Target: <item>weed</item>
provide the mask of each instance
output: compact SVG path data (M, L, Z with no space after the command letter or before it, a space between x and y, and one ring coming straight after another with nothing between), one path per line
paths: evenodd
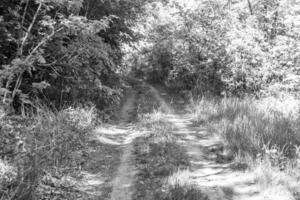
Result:
M297 184L298 179L300 173L298 161L300 140L299 135L300 124L299 123L299 102L290 98L281 100L273 98L261 99L260 100L248 98L243 99L233 98L216 99L203 98L191 106L193 117L195 123L204 123L209 126L208 130L212 133L220 135L223 140L225 147L235 154L236 161L248 160L249 165L256 174L256 179L262 189L266 197L281 197L293 199L293 194L300 194Z
M179 184L177 184L167 188L168 189L164 192L159 194L157 194L155 199L160 200L209 200L209 199L200 189L195 186L187 185L183 186Z
M93 108L71 108L57 112L56 113L44 108L38 109L36 113L29 118L25 118L13 116L7 116L0 118L0 130L1 136L0 154L6 160L0 166L3 176L7 176L7 166L12 166L13 171L8 170L12 172L16 171L16 178L10 179L10 183L3 187L0 194L0 198L7 194L12 200L16 197L26 199L31 199L38 195L48 195L46 187L60 187L59 181L54 182L58 184L49 184L42 181L45 175L52 177L59 177L58 180L64 176L75 174L81 161L77 158L86 143L87 135L93 126L96 115ZM61 193L60 198L64 199ZM41 196L36 198L42 198Z
M259 101L248 98L244 99L232 98L225 98L221 100L201 98L196 105L192 107L193 116L196 123L204 122L210 124L210 130L218 133L222 136L228 148L232 149L235 153L249 154L255 157L257 154L262 152L264 145L268 144L271 146L276 146L280 149L285 148L284 154L290 157L294 156L294 145L299 145L298 126L297 121L293 118L288 117L274 106L273 110L270 108L263 110L261 108L264 101ZM211 127L216 127L214 131Z
M140 122L143 126L148 127L149 134L146 136L138 138L135 143L135 150L137 167L139 171L136 187L137 187L137 192L135 195L135 199L147 199L151 200L158 199L166 199L160 195L163 193L162 189L166 178L175 172L179 169L185 169L189 166L188 157L182 147L176 143L176 138L172 135L171 131L170 123L164 118L164 114L155 111L153 114L145 115L141 118Z
M146 128L147 130L152 132L153 134L156 133L167 135L169 134L165 134L173 130L174 127L173 126L168 120L166 120L167 115L166 114L161 112L162 111L154 110L153 113L140 115L139 118L138 128ZM170 137L170 134L169 135Z

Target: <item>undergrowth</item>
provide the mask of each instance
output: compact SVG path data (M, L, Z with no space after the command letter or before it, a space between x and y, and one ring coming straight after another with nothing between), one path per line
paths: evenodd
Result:
M300 175L300 167L299 162L300 156L299 152L300 138L299 132L300 128L299 119L299 101L291 98L283 99L270 98L260 100L249 98L242 99L234 98L225 98L221 99L204 97L190 106L192 112L194 123L198 125L205 125L212 134L218 134L223 140L225 148L237 156L235 157L246 158L253 163L249 163L249 165L257 176L257 181L267 192L267 197L277 191L285 191L285 196L289 195L291 196L295 195L299 196L299 188L297 185Z
M245 154L243 155L249 154L255 158L258 154L265 153L264 148L267 144L268 147L275 147L287 157L295 157L295 146L300 145L300 138L298 132L299 128L298 117L293 114L288 114L286 109L279 110L276 105L270 106L265 106L263 101L248 98L244 99L233 98L215 99L203 98L192 106L192 111L194 122L197 124L204 124L216 127L211 130L221 135L225 142L226 146L236 153Z
M0 199L51 199L55 198L64 199L72 199L81 195L76 189L71 177L76 177L80 174L82 153L88 138L88 134L94 126L96 115L94 107L79 107L75 108L69 108L58 112L54 112L44 108L38 110L35 114L30 117L10 116L2 115L0 122L0 131L1 135L0 142L0 152L1 156L0 163L0 176L1 182L0 187Z

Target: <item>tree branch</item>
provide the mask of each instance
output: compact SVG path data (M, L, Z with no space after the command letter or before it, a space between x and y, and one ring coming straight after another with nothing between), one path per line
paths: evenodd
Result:
M28 61L37 50L44 44L54 36L54 35L64 29L63 28L62 26L61 28L60 28L55 31L54 31L49 35L43 38L37 45L30 53L25 60L26 61Z
M43 1L42 0L39 4L39 5L36 11L32 21L26 33L21 45L20 50L20 54L22 57L23 53L23 50L25 45L27 41L31 31L36 21L38 15L42 7L42 5Z
M29 4L29 0L27 0L24 10L22 17L21 26L21 28L19 32L19 41L23 36L24 29L25 31L26 29L24 26L26 16ZM20 49L20 42L18 42L18 49ZM17 53L21 54L18 56L21 56L22 50L21 50Z
M247 0L249 9L251 15L253 15L253 11L251 2L249 1L251 0Z
M23 15L22 14L22 19L21 26L23 27L25 19L29 4L29 0L27 0Z

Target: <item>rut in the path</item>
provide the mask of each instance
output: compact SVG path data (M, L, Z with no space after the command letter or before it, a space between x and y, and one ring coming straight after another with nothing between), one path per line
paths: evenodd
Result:
M189 183L197 186L208 195L210 200L254 200L271 199L264 196L258 185L254 182L254 174L249 172L236 171L231 168L229 164L216 163L216 160L211 157L207 154L208 150L211 146L216 145L218 141L208 133L208 131L203 127L194 127L190 114L173 114L168 114L167 120L173 123L176 130L172 133L177 135L179 139L179 143L184 146L189 156L191 164L191 168L188 173L183 172L188 175ZM161 106L166 107L164 110L170 110L170 107L155 88L150 87L154 97L161 102Z
M123 152L120 165L116 174L116 176L112 182L112 192L110 198L112 200L131 200L132 195L134 191L133 185L136 171L132 162L132 157L133 145L132 143L133 139L139 135L139 133L131 132L130 127L126 138L123 142ZM134 91L131 91L127 99L122 108L121 113L121 126L129 126L125 123L127 123L130 117L130 114L134 108L135 100L136 95Z

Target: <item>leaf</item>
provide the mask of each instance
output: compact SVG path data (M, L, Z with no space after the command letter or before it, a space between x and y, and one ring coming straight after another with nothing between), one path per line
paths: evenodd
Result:
M41 55L39 55L37 59L38 62L42 64L45 64L46 62L45 58Z

